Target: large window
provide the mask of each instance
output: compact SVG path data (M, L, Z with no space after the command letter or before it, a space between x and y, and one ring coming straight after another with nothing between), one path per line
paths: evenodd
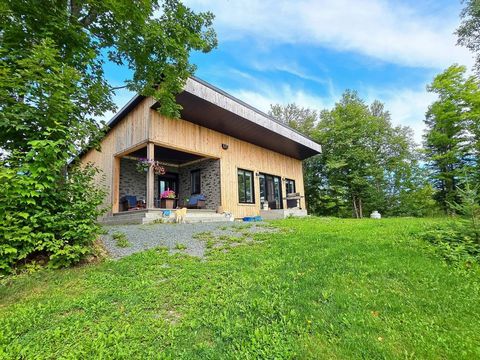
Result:
M260 205L261 209L267 208L270 209L282 209L283 207L281 185L281 178L277 176L261 173L259 174L260 194Z
M286 194L296 193L295 185L295 181L290 179L286 179L285 181L286 185Z
M191 190L192 194L200 194L201 192L201 174L200 170L193 170L195 171L191 171Z
M253 176L253 172L248 170L238 169L238 185L239 203L245 203L254 204L254 195Z

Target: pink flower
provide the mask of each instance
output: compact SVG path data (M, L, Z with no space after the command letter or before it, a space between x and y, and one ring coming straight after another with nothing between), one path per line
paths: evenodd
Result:
M175 197L175 192L173 190L167 189L168 190L163 191L160 196L162 198L169 198L174 199Z

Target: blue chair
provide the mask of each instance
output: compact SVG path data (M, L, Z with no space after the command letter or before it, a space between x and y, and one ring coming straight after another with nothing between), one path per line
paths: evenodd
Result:
M202 194L198 194L194 195L191 195L187 204L186 205L187 208L192 209L201 209L205 208L205 201L206 199L204 195Z
M137 197L132 195L127 195L123 197L121 202L124 210L128 210L132 208L136 208L137 206Z

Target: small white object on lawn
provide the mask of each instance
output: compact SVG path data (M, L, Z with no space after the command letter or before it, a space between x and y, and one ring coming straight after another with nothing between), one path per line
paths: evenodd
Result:
M381 219L381 214L377 211L373 211L370 216L373 219Z

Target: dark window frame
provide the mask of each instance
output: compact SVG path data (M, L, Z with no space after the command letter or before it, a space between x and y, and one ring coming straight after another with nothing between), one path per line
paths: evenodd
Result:
M238 200L239 204L255 204L255 181L254 172L250 170L245 169L237 168L237 184L238 188L237 190L238 196ZM244 181L243 182L245 198L246 198L247 190L247 182L245 181L246 175L245 177L246 172L251 174L251 201L241 201L240 196L240 187L241 185L239 180L238 182L238 177L240 174L240 172L243 172Z
M294 179L290 179L286 178L285 180L286 194L290 193L288 192L288 184L289 182L293 184L293 191L291 193L296 193L296 183Z
M194 195L201 194L201 169L195 169L197 170L192 170L190 173L190 185L191 195ZM198 174L198 186L195 185L194 177L197 173ZM197 188L198 187L198 191L197 190L196 192Z
M267 182L267 177L271 177L273 182L277 179L278 179L279 185L279 201L278 199L279 205L279 209L284 209L283 198L283 184L282 186L283 181L281 176L263 172L259 172L259 176L264 176L265 178L266 201L268 204L268 197L269 193L267 187L268 187Z

